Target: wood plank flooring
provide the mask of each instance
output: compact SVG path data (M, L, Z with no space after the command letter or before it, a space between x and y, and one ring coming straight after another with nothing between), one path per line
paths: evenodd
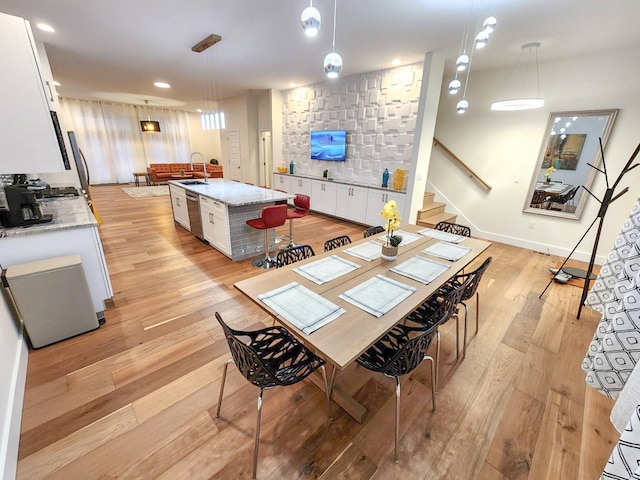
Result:
M251 479L257 391L230 366L220 418L215 417L222 367L230 352L213 314L217 311L234 327L249 329L272 323L270 318L232 287L235 281L263 273L246 261L235 264L173 223L169 197L131 199L116 185L91 188L92 198L104 222L100 229L114 292L113 305L106 310L106 323L98 330L30 353L18 464L18 479ZM496 243L485 253L494 259L481 284L480 331L474 335L475 305L470 301L470 337L466 360L455 361L455 321L444 325L437 413L432 413L429 366L426 362L402 381L400 463L393 463L394 381L356 366L338 375L336 381L369 409L361 425L334 405L334 422L328 422L323 393L309 382L265 392L257 477L265 479L319 478L324 479L593 479L599 476L618 435L607 419L613 402L587 387L579 365L599 319L589 308L583 309L581 321L574 318L582 290L570 285L552 285L542 301L537 297L548 281L548 267L562 259ZM312 213L294 224L295 240L322 252L324 240L344 234L360 239L363 227ZM277 232L288 233L287 225Z

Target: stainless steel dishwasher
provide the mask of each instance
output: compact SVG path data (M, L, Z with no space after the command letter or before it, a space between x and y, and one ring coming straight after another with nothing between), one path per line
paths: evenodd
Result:
M186 200L191 233L201 240L203 239L203 230L200 211L199 202L199 195L186 191Z

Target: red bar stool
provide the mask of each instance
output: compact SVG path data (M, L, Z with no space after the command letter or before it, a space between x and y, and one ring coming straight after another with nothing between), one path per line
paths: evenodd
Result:
M289 243L286 248L290 248L296 246L293 241L292 220L304 217L309 213L310 205L310 198L308 195L300 194L295 194L294 201L294 208L287 211L287 218L289 221Z
M275 228L285 224L287 217L287 205L274 205L272 206L263 207L261 218L247 220L246 224L253 228L257 229L264 230L265 252L265 256L256 258L252 261L252 265L259 268L267 269L272 267L276 267L276 259L269 256L268 229Z

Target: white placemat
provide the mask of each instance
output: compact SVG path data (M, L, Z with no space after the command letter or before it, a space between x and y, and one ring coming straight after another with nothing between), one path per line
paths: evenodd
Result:
M360 267L360 265L341 258L337 255L333 255L292 269L297 273L314 282L319 285L323 284L350 272Z
M397 230L394 235L398 235L402 237L402 242L398 245L400 246L404 246L409 245L409 244L421 239L420 235L400 230Z
M415 288L381 275L376 276L357 286L339 295L340 298L377 317L380 317L396 306L416 291Z
M467 237L429 228L418 231L419 234L440 240L449 242L454 243L460 243L464 241Z
M283 287L258 295L259 299L277 313L305 333L309 334L339 317L345 310L296 282L291 282Z
M427 284L431 282L448 269L449 265L443 264L439 262L431 260L421 256L416 255L396 266L391 269L391 271L423 283Z
M350 248L344 250L344 252L362 259L367 261L371 261L381 257L381 244L375 241L369 241Z
M457 261L472 250L470 248L444 242L438 242L438 243L431 245L422 251L422 252L448 260L453 261Z

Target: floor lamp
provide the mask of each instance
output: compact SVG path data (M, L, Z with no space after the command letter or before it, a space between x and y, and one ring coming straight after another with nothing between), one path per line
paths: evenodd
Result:
M592 227L598 222L598 227L587 271L584 277L585 280L576 318L579 319L583 305L587 297L592 273L605 215L610 204L628 192L629 188L625 187L620 193L615 194L615 190L625 174L640 165L640 163L632 164L640 150L640 143L636 148L632 155L612 185L610 185L608 177L601 138L599 138L600 150L602 158L602 169L588 163L588 165L604 175L607 188L602 199L598 199L595 195L586 188L583 187L588 193L600 203L600 208L596 217L570 253L565 259L558 270L560 272ZM539 298L541 298L554 280L555 274L540 295Z

